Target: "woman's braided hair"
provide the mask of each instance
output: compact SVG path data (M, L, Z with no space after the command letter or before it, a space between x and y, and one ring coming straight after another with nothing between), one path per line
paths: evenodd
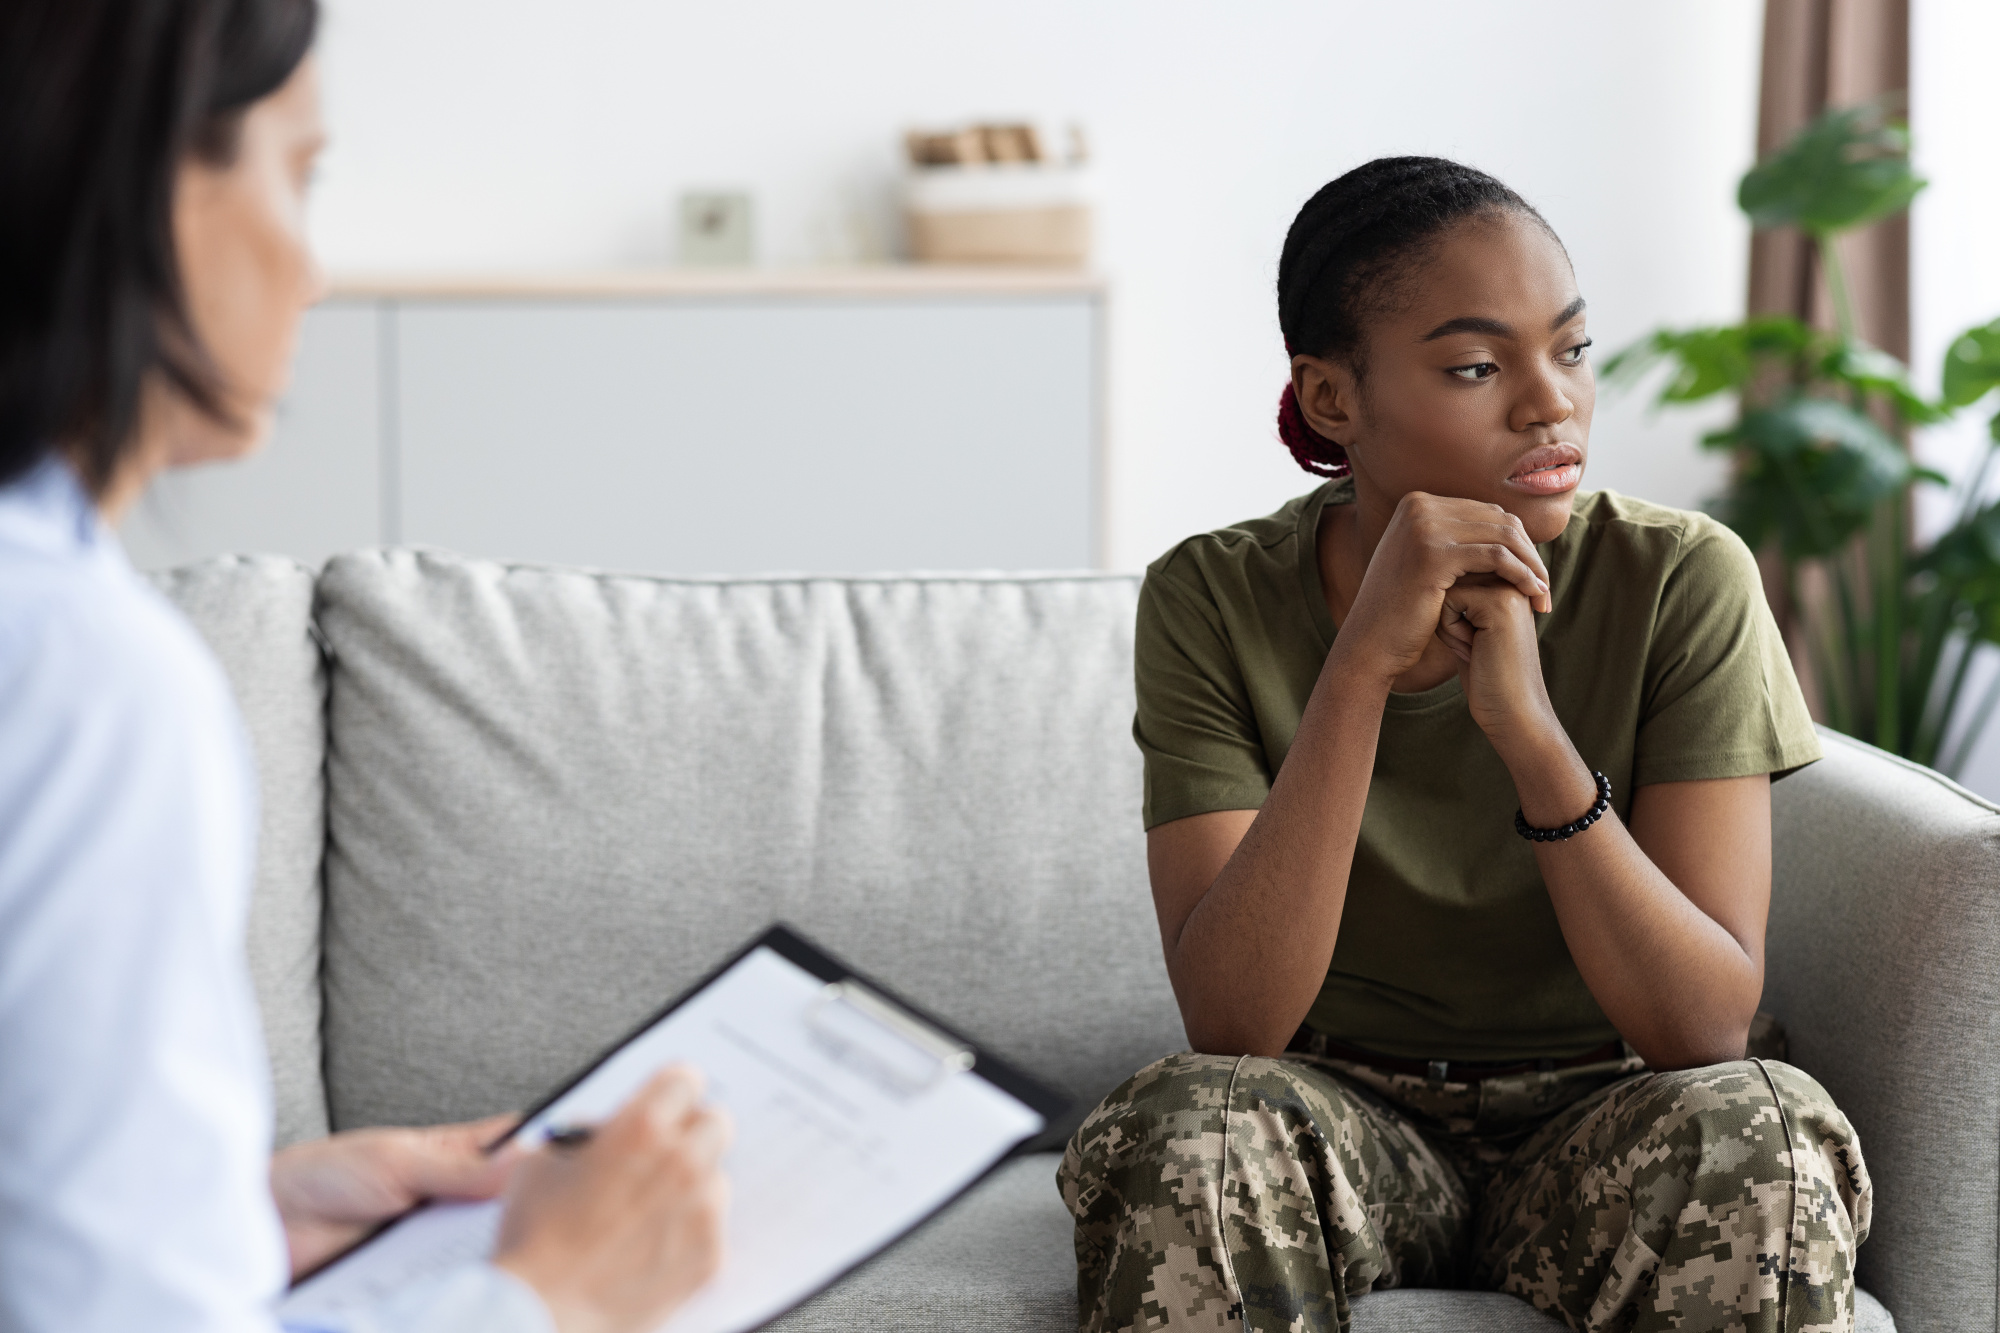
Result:
M1299 353L1344 359L1359 379L1364 372L1364 320L1392 304L1398 295L1390 274L1461 219L1498 210L1518 210L1547 225L1525 200L1491 175L1442 158L1413 157L1377 158L1324 185L1300 210L1287 235L1280 260L1277 287L1280 325L1288 355ZM1289 381L1278 405L1278 432L1302 469L1323 477L1344 477L1351 470L1344 448L1313 430L1304 417Z

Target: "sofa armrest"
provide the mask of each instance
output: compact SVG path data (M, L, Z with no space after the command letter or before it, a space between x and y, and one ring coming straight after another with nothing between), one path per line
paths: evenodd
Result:
M1854 1123L1875 1188L1873 1229L1859 1256L1859 1279L1907 1329L1992 1329L2000 1324L2000 810L1929 770L1822 729L1826 759L1778 783L1773 789L1774 879L1764 1006L1785 1021L1792 1061L1819 1079Z

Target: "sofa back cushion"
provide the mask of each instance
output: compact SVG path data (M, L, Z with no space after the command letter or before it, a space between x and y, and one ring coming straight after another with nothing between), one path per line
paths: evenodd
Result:
M1875 1187L1873 1230L1858 1256L1858 1278L1909 1328L1993 1328L2000 1319L2000 1195L2000 963L2000 810L1929 770L1822 728L1825 758L1773 788L1774 875L1764 1004L1786 1023L1791 1060L1818 1078L1853 1122Z
M1121 577L673 580L503 566L422 551L338 556L321 576L319 619L331 653L325 1032L333 1123L433 1122L522 1106L775 919L783 919L1077 1097L1079 1114L1132 1069L1184 1043L1160 954L1145 876L1138 756L1132 742L1131 629L1137 581Z
M312 630L313 574L286 558L224 556L153 576L156 586L187 615L221 662L247 725L259 777L260 814L257 874L247 929L249 958L272 1067L278 1144L324 1135L329 1121L321 1067L320 872L324 830L324 672Z

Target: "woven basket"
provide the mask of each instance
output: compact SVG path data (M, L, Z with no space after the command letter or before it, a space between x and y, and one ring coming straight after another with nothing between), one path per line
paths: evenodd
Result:
M912 257L921 262L1081 265L1089 259L1092 225L1088 176L1078 169L1025 163L922 168L906 180L905 206Z
M1052 265L1080 265L1087 261L1090 249L1091 213L1086 205L1074 204L1032 208L936 212L909 211L907 218L912 257L921 262L948 263L1032 263Z

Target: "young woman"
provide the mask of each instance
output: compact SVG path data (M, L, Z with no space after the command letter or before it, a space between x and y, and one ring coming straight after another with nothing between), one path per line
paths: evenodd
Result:
M495 1256L403 1290L347 1325L347 1333L635 1333L655 1327L717 1264L725 1127L688 1071L668 1071L582 1149L491 1157L481 1151L501 1124L347 1133L270 1156L267 1076L242 946L252 864L255 777L226 681L193 632L128 566L107 526L163 467L245 454L262 441L284 384L300 314L321 287L301 226L305 187L323 138L311 59L315 0L7 0L0 20L0 1327L25 1333L276 1333L272 1307L287 1271L315 1263L424 1196L487 1197L510 1190Z
M1820 754L1748 549L1706 517L1580 489L1594 395L1583 301L1562 244L1531 206L1490 176L1437 158L1369 162L1321 189L1293 222L1279 265L1279 320L1292 361L1279 430L1303 468L1331 480L1272 515L1185 541L1149 568L1138 609L1136 738L1143 753L1151 880L1168 968L1193 1050L1141 1070L1090 1116L1070 1144L1059 1178L1075 1220L1083 1329L1347 1329L1349 1298L1378 1287L1471 1285L1514 1293L1580 1330L1847 1329L1853 1321L1853 1253L1868 1231L1870 1188L1851 1126L1812 1078L1784 1064L1743 1058L1761 988L1770 870L1770 783Z

